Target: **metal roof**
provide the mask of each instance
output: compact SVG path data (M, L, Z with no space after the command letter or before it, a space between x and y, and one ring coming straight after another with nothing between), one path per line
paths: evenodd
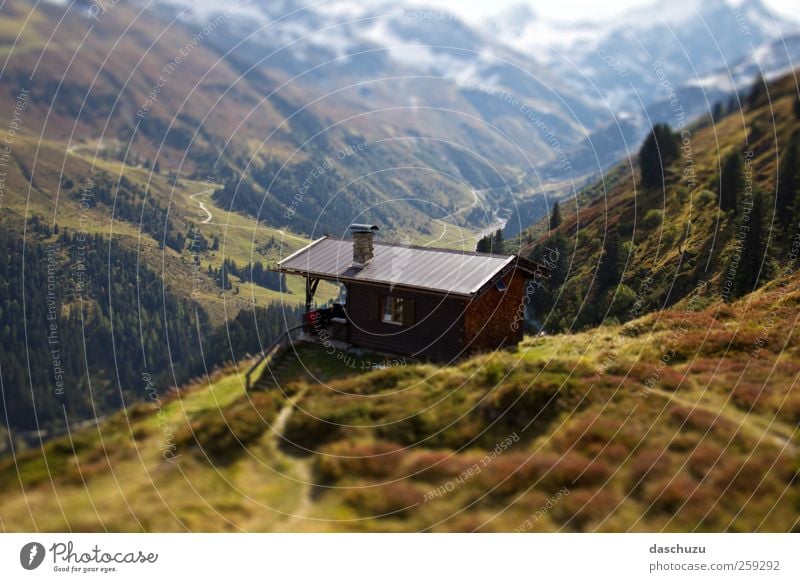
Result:
M325 279L394 285L460 295L471 295L477 292L496 275L515 260L515 256L506 256L413 246L405 246L374 242L374 257L363 269L353 266L353 242L325 236L279 262L277 270L287 273L310 275Z

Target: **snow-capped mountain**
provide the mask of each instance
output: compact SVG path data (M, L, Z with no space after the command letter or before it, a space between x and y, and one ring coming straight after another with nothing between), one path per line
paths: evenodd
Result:
M650 5L635 9L612 21L596 23L578 22L565 25L535 19L523 21L519 34L502 36L506 42L520 51L537 55L574 88L605 98L616 112L639 112L650 103L663 100L670 91L685 85L698 85L712 73L717 75L728 68L739 67L731 76L751 75L744 83L752 82L758 72L756 67L742 66L742 62L762 62L765 67L771 61L770 72L782 72L791 67L800 56L794 44L783 51L779 40L799 31L798 25L775 14L760 0L661 0ZM728 89L733 90L734 82L726 82Z
M187 82L173 80L141 127L142 148L165 132L178 108L184 105L168 134L179 151L199 126L205 149L199 163L210 157L220 142L237 146L226 160L233 175L242 170L251 154L263 170L277 159L315 159L329 154L331 147L364 139L382 146L371 149L371 170L394 164L434 168L459 191L486 190L514 182L528 193L541 190L542 180L561 184L592 175L636 151L651 122L662 121L678 124L709 111L714 102L749 84L761 69L770 77L792 67L800 57L798 24L772 14L762 0L661 0L606 21L551 22L524 2L480 19L461 13L455 1L440 7L437 0L233 0L223 5L215 0L132 0L123 7L142 6L156 23L175 23L175 31L194 39L193 60L204 65L181 67ZM155 81L136 71L134 88L147 94ZM115 18L123 31L124 10L106 15L97 30L110 26ZM442 193L443 187L423 181L421 191ZM99 55L109 48L102 36L94 35ZM120 74L114 69L103 77L112 85ZM119 102L136 110L143 98ZM70 11L87 13L86 3ZM167 63L176 51L165 48ZM115 90L110 86L98 105ZM155 58L153 72L164 66ZM56 63L60 52L44 63ZM75 107L64 107L65 119Z
M609 127L619 123L613 119L623 114L621 137L634 125L639 136L647 128L646 112L662 109L665 101L684 108L688 117L703 113L714 100L753 81L761 66L770 76L790 69L800 56L800 46L793 36L800 28L797 24L774 14L761 0L660 0L607 21L551 22L540 17L525 1L480 20L461 13L457 3L425 4L418 0L381 0L359 3L352 0L250 2L226 22L226 35L215 34L211 40L248 68L264 64L328 90L344 80L370 85L377 79L398 76L435 78L459 92L490 124L497 118L498 98L514 99L548 120L547 130L559 133L558 148L569 149L601 130L607 143ZM202 25L224 10L211 0L194 1L184 16ZM437 102L437 95L424 94L418 86L412 100L422 106ZM552 145L536 150L537 157L547 164ZM519 138L518 123L504 124L502 128ZM188 0L169 0L172 6L186 8Z

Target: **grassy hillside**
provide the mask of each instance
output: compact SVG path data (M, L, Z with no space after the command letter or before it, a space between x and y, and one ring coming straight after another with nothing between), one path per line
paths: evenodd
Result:
M676 132L672 138L676 153L671 159L664 152L663 185L644 184L637 158L620 165L575 199L560 204L561 223L551 230L545 220L522 234L523 253L537 259L556 256L556 275L534 299L539 324L551 331L583 329L607 321L627 321L647 312L683 302L700 286L700 295L706 304L723 296L729 274L742 282L740 296L771 279L791 262L789 243L800 230L800 197L785 211L775 205L778 168L791 151L790 143L800 140L800 118L797 113L798 83L794 75L787 75L764 90L741 96L741 105L715 121L708 118ZM751 265L734 259L742 249L741 235L751 227L749 205L757 195L762 196L764 215L759 225L763 229L765 245ZM726 184L723 178L725 164L732 154L739 154L741 163L735 195L739 211L727 208L719 196ZM747 274L760 272L760 281L747 281Z
M218 269L226 257L243 266L252 261L262 261L269 265L309 243L307 238L262 224L250 218L218 208L210 196L216 187L213 183L182 179L114 161L95 159L92 153L82 149L70 149L58 142L42 142L23 137L17 138L6 174L7 195L3 202L3 219L7 227L22 228L24 218L40 217L42 223L72 230L113 237L122 244L140 253L145 264L161 274L171 290L181 296L194 298L204 307L215 324L223 323L227 311L229 319L254 302L260 305L278 300L298 305L303 299L303 291L296 280L289 281L288 295L247 283L237 283L238 294L225 293L205 274L208 264ZM162 238L140 220L146 204L155 204L151 223L159 225L167 221L172 233L181 235L186 239L181 249L162 245ZM192 245L194 228L209 244L215 237L219 242L219 249L195 250ZM124 214L119 192L131 193L129 216ZM102 189L115 202L110 204L97 201ZM194 254L199 255L200 269L194 267Z
M144 263L161 274L172 293L197 300L208 313L213 324L220 324L253 304L262 305L276 301L298 306L304 299L303 281L297 278L286 279L288 294L234 279L235 293L224 293L207 274L208 264L218 270L226 259L235 261L240 267L257 261L269 266L309 243L310 239L300 234L275 227L220 206L213 195L223 187L221 183L177 177L166 171L155 172L147 168L97 156L98 146L67 146L60 142L18 137L11 152L5 178L6 196L2 203L3 221L9 227L23 228L24 218L39 217L42 223L111 237L141 254ZM383 236L411 243L473 250L477 240L477 230L455 226L452 221L432 221L430 234L424 235L411 228L387 233ZM182 244L164 245L161 227L166 221L168 234L185 238ZM335 287L323 282L319 294L320 299L336 295ZM152 206L151 220L143 222L144 209ZM103 191L111 203L97 201ZM193 243L199 235L208 247ZM122 201L128 193L131 197L126 209ZM216 249L210 244L216 239L219 243ZM319 234L328 231L321 224Z
M364 204L373 204L395 240L473 249L478 228L468 220L480 200L459 176L458 165L471 169L460 151L447 158L440 147L418 148L397 137L416 124L397 115L382 124L361 120L342 130L333 120L363 113L363 103L326 102L304 109L313 98L311 87L295 83L276 91L288 79L268 65L242 76L241 62L225 58L208 34L199 39L194 20L172 22L163 5L142 8L122 3L92 19L84 5L31 4L13 0L3 5L0 26L0 123L4 134L0 157L0 234L0 325L0 356L4 386L0 425L27 440L60 432L71 423L107 414L146 397L136 379L148 373L164 391L205 370L256 352L299 318L296 308L304 302L304 283L295 277L285 281L267 269L324 233L341 234ZM303 205L290 207L299 188L323 162L333 160L334 168L309 182ZM484 130L419 119L419 126L457 135ZM338 293L336 286L323 282L316 297L324 302ZM56 325L62 350L54 358L47 336ZM256 262L261 278L247 277L247 266ZM373 172L384 167L409 169L405 172ZM75 281L85 276L86 285L77 293ZM477 186L484 185L480 171L474 171ZM284 218L289 207L296 211L292 220ZM429 161L441 171L427 171Z
M134 137L113 102L116 95L131 112L146 99L152 81L137 76L123 91L120 81L141 54L141 69L155 76L190 36L183 28L149 52L140 45L160 16L149 12L125 35L132 8L120 5L87 40L88 56L62 89L56 82L87 23L50 4L32 12L31 25L11 52L10 27L0 24L1 49L14 57L3 79L30 80L32 105L11 151L0 225L8 234L0 272L4 293L1 352L14 366L15 406L29 389L34 400L24 439L15 425L0 463L0 528L7 530L140 531L800 531L798 344L796 334L800 286L796 269L800 199L777 214L776 177L800 128L796 79L790 76L745 99L743 108L672 137L677 153L665 163L663 185L644 184L636 164L621 165L561 210L562 220L551 228L541 224L522 234L525 255L551 264L552 276L531 297L538 325L554 335L529 336L516 348L441 366L301 344L267 365L278 387L250 394L243 389L247 361L210 371L205 364L243 357L286 324L275 303L300 304L303 282L293 279L284 293L214 274L225 261L270 263L307 243L312 231L339 233L362 203L373 206L390 239L472 249L484 199L503 200L463 155L450 148L397 138L412 133L406 119L364 120L293 156L296 146L333 120L358 113L345 101L292 115L309 97L299 92L261 101L277 82L268 69L242 81L228 107L214 106L215 86L232 86L239 73L209 46L197 46L193 63L181 68ZM105 407L99 421L70 424L68 435L37 443L35 398L47 399L49 416L60 421L61 403L50 398L49 305L61 324L81 417L91 416L95 395L124 395L128 408ZM70 246L55 253L58 282L69 281L75 242L64 231L102 235L91 243L118 255L119 267L98 253L86 302L60 290L55 300L48 295L49 245L63 239ZM742 252L737 238L745 219L744 169L734 190L740 210L730 210L724 169L733 151L747 160L746 179L763 197L765 239L758 252ZM291 225L278 220L293 202L295 190L326 155L365 139L368 151L313 182ZM457 143L483 134L419 114L419 138L441 132ZM180 341L183 373L203 375L180 390L173 389L169 324ZM216 72L182 111L181 90L213 68ZM348 181L378 168L421 166L426 170L372 175L374 182ZM33 374L23 366L30 336L39 339ZM85 114L78 115L94 73L103 70ZM113 333L126 336L124 358L108 350ZM736 255L736 294L721 292ZM209 315L207 328L185 316L198 305ZM31 11L13 1L8 12L16 24ZM491 139L484 145L502 160L508 148ZM206 163L220 174L212 185L203 180ZM34 78L26 73L51 38ZM187 135L202 124L204 134L190 147ZM51 118L40 107L58 95ZM160 364L152 373L137 360L142 357ZM252 306L271 305L253 322ZM509 164L502 173L519 177L522 170ZM85 363L87 349L105 365ZM24 241L27 263L15 262ZM275 138L266 149L263 139L275 128ZM336 293L328 284L317 298Z
M305 344L273 365L281 389L246 394L242 377L246 362L179 392L139 405L95 426L4 460L0 468L1 522L6 530L287 531L662 531L798 531L800 515L800 464L798 460L800 401L797 385L800 349L795 328L800 300L800 277L781 278L737 303L667 310L618 326L607 326L579 334L529 338L514 351L483 355L450 367L394 361L375 371L370 356L339 356Z
M253 216L276 228L285 226L284 214L293 208L297 187L328 159L334 162L322 178L313 178L289 226L295 231L312 237L316 226L340 233L363 210L365 220L389 224L409 235L430 236L437 230L436 218L448 217L459 226L478 229L488 226L483 215L457 214L473 202L471 190L503 184L503 177L518 176L529 167L529 155L542 163L554 157L553 150L518 110L486 95L500 110L490 115L452 82L419 79L389 59L377 58L387 69L370 73L358 67L363 61L356 56L339 66L335 61L299 75L292 68L292 51L275 51L267 41L282 25L264 26L247 39L244 32L250 25L246 6L230 5L226 13L177 18L164 5L141 7L120 3L97 18L87 17L86 5L39 4L10 0L4 4L0 36L0 56L4 60L0 96L0 123L6 128L19 90L27 90L31 100L20 133L68 144L72 149L131 164L155 165L197 180L213 172L231 191L220 206ZM582 138L583 129L568 108L542 96L525 101L535 110L546 110L567 145ZM305 48L317 58L322 48L311 39ZM579 108L588 118L597 119L600 114ZM415 96L413 114L409 114L409 96ZM349 153L359 143L366 147Z

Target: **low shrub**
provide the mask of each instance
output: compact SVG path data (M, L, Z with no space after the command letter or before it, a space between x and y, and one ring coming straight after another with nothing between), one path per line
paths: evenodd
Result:
M258 439L268 428L271 421L276 417L280 407L280 396L272 392L260 392L243 395L224 410L208 409L203 411L191 420L189 424L176 432L175 437L176 446L189 448L197 446L199 452L204 453L215 462L230 462L242 453L246 445Z
M648 513L662 513L672 515L678 511L696 487L698 482L687 474L679 473L675 475L669 475L662 479L654 479L649 481L644 489L643 501L649 505Z
M407 481L400 481L376 486L370 486L348 489L344 495L344 502L364 517L381 518L403 518L407 517L408 512L424 501L424 494L420 488Z
M670 408L667 413L673 423L678 426L681 430L694 430L706 433L711 431L718 427L721 423L720 416L711 411L699 408L694 408L686 406L675 405Z
M554 459L550 458L552 463L546 470L541 472L540 483L540 488L547 490L557 490L563 487L585 487L604 484L615 471L607 462L600 460L591 460L577 453L572 452L561 456ZM543 461L541 458L534 458L533 462L535 466Z
M623 424L621 420L603 417L601 413L586 416L571 423L565 432L557 436L557 441L560 448L567 449L571 448L588 456L593 457L602 453L604 457L609 448L614 448L613 454L605 458L615 457L624 459L627 455L639 443L640 435Z
M481 461L482 455L460 454L444 451L413 452L408 458L403 468L403 473L414 479L434 483L438 483L460 475Z
M552 511L554 521L561 523L564 529L577 531L591 531L595 528L591 524L597 525L612 513L620 501L619 496L607 487L602 489L573 489L555 505Z
M643 224L644 228L648 229L652 229L658 227L662 223L663 217L663 211L656 209L648 210L643 219Z
M339 442L325 448L316 459L315 470L320 479L326 482L335 482L347 479L385 479L395 473L403 462L407 452L397 444L385 442L377 442L357 443Z
M560 383L544 378L530 384L530 380L505 382L497 387L481 404L479 409L482 417L488 422L495 422L501 427L520 430L530 424L532 428L537 426L538 430L529 430L531 434L543 432L551 421L555 419L561 410L561 401L562 393Z

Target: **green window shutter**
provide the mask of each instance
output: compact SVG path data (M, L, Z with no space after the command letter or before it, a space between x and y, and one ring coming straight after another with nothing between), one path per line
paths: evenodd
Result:
M415 322L415 302L412 300L407 298L403 300L403 326L412 326Z

